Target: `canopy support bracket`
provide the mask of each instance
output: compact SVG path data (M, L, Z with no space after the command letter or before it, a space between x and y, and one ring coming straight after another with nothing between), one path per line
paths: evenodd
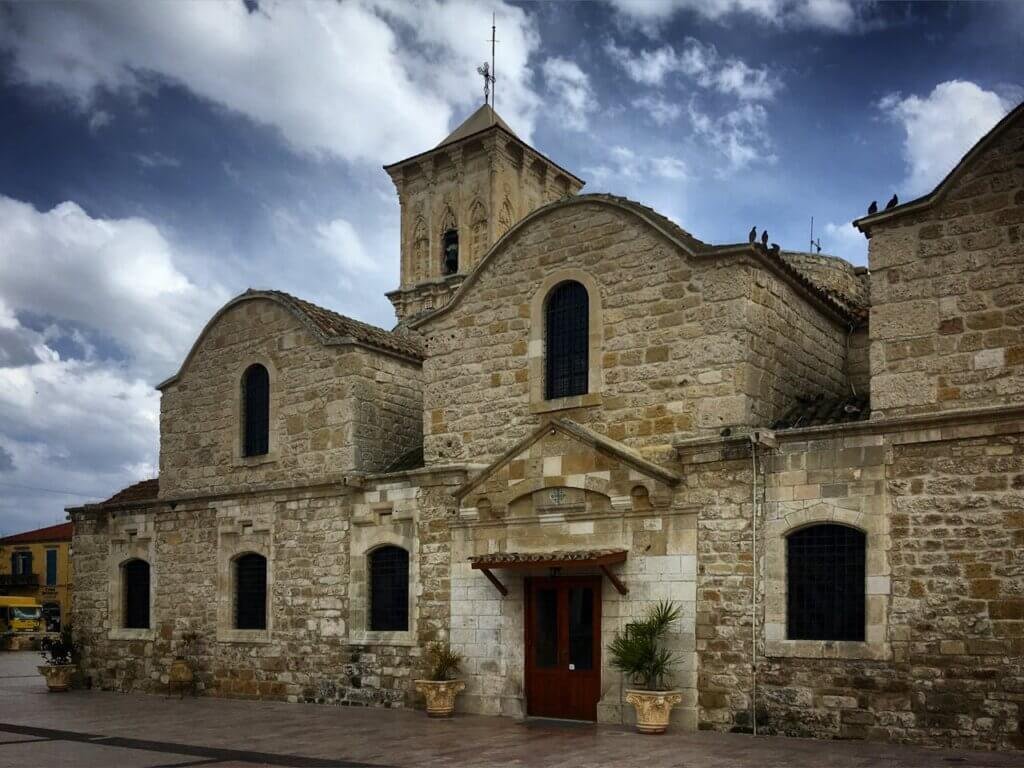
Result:
M620 594L624 596L628 594L628 589L624 583L604 565L599 565L600 569Z
M508 590L500 580L492 573L490 569L484 568L479 568L482 572L501 594L503 596L507 596Z

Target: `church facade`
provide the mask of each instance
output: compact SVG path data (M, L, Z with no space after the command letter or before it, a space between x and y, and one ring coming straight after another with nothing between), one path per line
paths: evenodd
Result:
M228 303L206 325L178 372L162 384L160 474L96 505L74 508L75 625L83 643L83 669L98 687L159 691L187 634L200 689L214 695L376 706L414 706L425 646L440 639L462 654L462 712L630 722L624 678L607 660L609 639L661 599L682 608L669 642L677 658L675 727L894 741L994 749L1024 749L1024 105L994 127L931 194L855 221L869 239L869 268L754 243L708 244L644 205L612 195L579 194L584 182L524 142L486 105L433 150L388 166L401 206L401 283L389 296L400 322L392 332L375 328L274 290L249 291Z

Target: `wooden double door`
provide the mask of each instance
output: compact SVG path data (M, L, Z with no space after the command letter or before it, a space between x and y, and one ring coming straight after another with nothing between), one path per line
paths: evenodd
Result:
M527 703L527 714L532 716L594 721L601 688L601 577L557 577L526 579L525 642L525 687Z

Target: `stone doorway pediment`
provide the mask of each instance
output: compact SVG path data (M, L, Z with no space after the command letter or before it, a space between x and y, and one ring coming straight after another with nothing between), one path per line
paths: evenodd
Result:
M514 446L458 489L454 494L460 505L460 518L467 520L500 520L506 518L519 501L529 496L529 507L539 516L568 514L587 511L598 505L621 511L666 506L671 502L672 488L682 480L678 474L643 458L622 444L566 419L548 421Z

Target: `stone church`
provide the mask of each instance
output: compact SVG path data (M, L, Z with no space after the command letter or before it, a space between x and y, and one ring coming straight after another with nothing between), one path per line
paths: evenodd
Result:
M276 290L249 290L213 315L177 371L161 384L160 477L129 487L100 504L74 508L75 624L84 646L83 669L97 688L162 691L185 633L199 633L194 655L200 691L213 695L372 706L418 706L411 681L422 674L425 645L441 638L463 655L461 712L630 722L624 679L608 662L607 643L616 632L663 598L682 606L671 636L682 703L674 712L675 727L1002 749L1024 749L1024 111L1022 104L986 135L930 194L856 220L869 242L869 267L752 242L710 244L639 202L605 194L580 194L584 181L520 139L490 107L484 105L435 148L386 166L401 208L400 286L389 294L399 321L387 332Z

